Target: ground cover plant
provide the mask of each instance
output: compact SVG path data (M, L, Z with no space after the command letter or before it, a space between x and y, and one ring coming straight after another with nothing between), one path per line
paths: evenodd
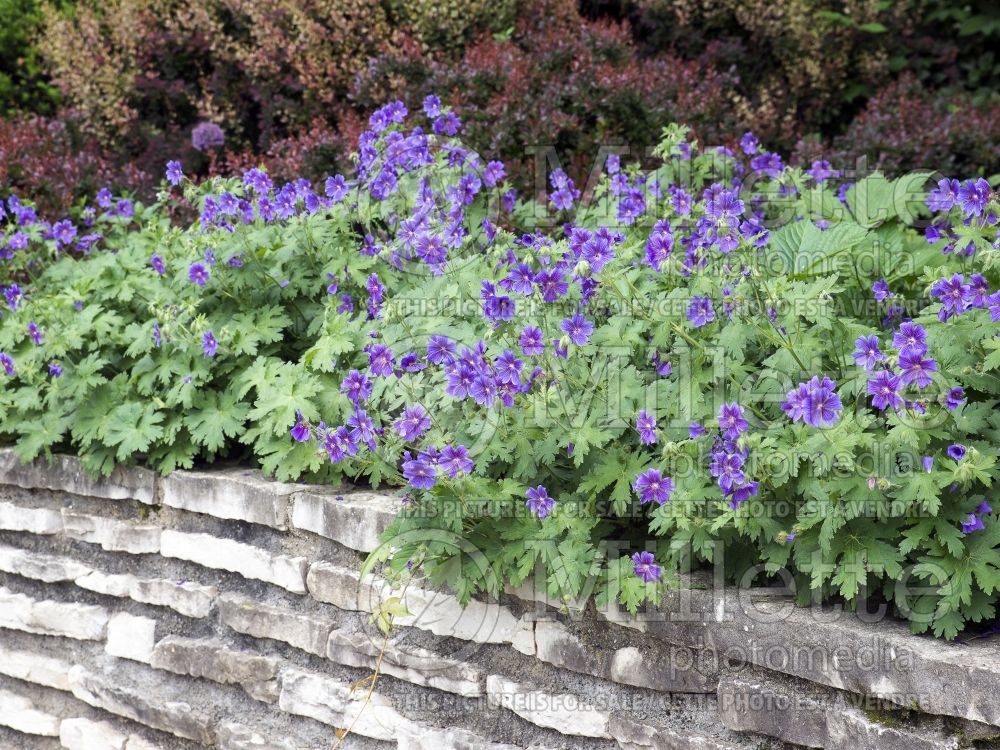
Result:
M4 318L0 319L0 434L26 460L57 451L75 451L91 471L107 473L118 463L142 462L164 472L224 458L256 462L279 479L362 483L399 489L402 509L377 560L400 572L417 558L430 578L453 585L462 599L520 582L539 569L552 596L591 593L631 609L657 601L679 566L716 561L744 584L787 570L801 602L837 597L851 604L886 600L918 630L949 638L996 613L1000 528L991 506L1000 431L1000 357L996 195L985 180L915 173L891 181L880 173L848 178L824 160L793 168L747 133L736 149L700 148L683 126L666 128L651 166L608 157L596 186L579 185L556 168L541 201L522 201L506 182L504 166L463 146L460 115L430 95L415 113L396 101L374 112L353 153L355 170L315 185L303 180L278 185L261 169L195 184L171 161L156 201L148 205L102 191L77 219L47 223L26 200L9 197L2 208Z

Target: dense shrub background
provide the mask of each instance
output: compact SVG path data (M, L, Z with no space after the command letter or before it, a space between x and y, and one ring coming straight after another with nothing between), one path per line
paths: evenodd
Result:
M650 0L528 0L420 2L372 0L0 0L0 112L16 119L23 111L57 117L118 182L149 197L150 180L168 158L179 158L190 173L202 176L226 172L227 167L262 161L276 174L318 177L345 165L345 156L372 109L392 96L413 106L432 89L462 110L469 145L507 160L516 185L529 187L534 175L523 147L554 145L569 173L580 180L593 165L597 144L613 143L641 153L664 122L685 121L703 142L734 144L746 129L787 153L853 164L860 156L891 171L933 166L967 175L1000 173L999 59L1000 9L986 0L962 4L940 0L809 2ZM225 148L206 154L191 148L191 130L205 120L223 127ZM0 159L57 160L56 151L43 145L29 156L0 143ZM80 188L61 190L63 208L91 187L87 180L73 180Z

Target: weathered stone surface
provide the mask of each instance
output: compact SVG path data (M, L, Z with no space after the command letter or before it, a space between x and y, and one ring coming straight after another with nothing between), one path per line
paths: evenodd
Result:
M4 689L0 688L0 725L6 726L25 734L55 737L59 736L59 718L36 707L34 703L28 698Z
M385 697L377 693L373 694L369 703L365 704L366 691L352 692L349 685L327 677L295 668L288 668L282 671L279 707L289 713L309 717L329 725L342 728L353 726L352 732L361 736L390 741L403 733L412 734L420 730L414 723L400 714Z
M437 729L428 727L422 728L417 734L401 733L397 740L397 750L518 750L516 745L495 743L481 736L460 728Z
M39 488L113 500L134 499L146 504L154 504L156 476L153 471L137 467L117 467L109 477L94 478L84 471L80 462L76 457L60 455L54 456L51 464L41 460L26 464L21 463L13 449L0 449L0 482L29 489Z
M156 621L145 617L135 616L125 613L116 613L109 619L107 630L107 639L105 650L109 655L125 658L149 664L152 656L155 639Z
M201 533L188 533L165 529L161 538L161 552L163 556L187 560L208 567L238 573L246 578L255 579L274 584L295 593L306 593L306 572L308 565L306 558L269 553L258 547Z
M5 588L0 588L0 627L40 634L62 636L82 640L103 640L108 619L108 612L100 606L58 602L47 600L35 600L25 595L12 592Z
M21 531L41 535L49 535L61 533L63 529L62 515L57 511L47 508L26 508L7 502L0 502L0 530Z
M98 544L107 551L117 551L135 554L154 554L160 551L160 539L161 529L155 525L135 524L108 517L91 515L64 508L62 512L65 535L71 538L90 543Z
M427 649L408 644L389 641L382 650L382 640L375 641L368 634L358 631L333 630L329 637L327 656L330 660L343 665L362 668L374 668L382 651L381 672L415 684L434 688L468 697L475 697L482 694L481 675L478 669L467 663L438 655Z
M218 591L216 587L202 585L192 581L180 581L165 579L140 579L130 574L107 574L97 571L92 571L76 580L76 584L82 588L107 595L132 599L139 602L166 607L186 616L194 618L202 618L208 615Z
M478 643L511 643L519 631L519 621L507 607L494 602L485 602L473 599L463 608L456 597L450 594L429 589L410 587L403 596L409 615L397 617L395 621L397 625L415 627L432 632L436 635L453 637Z
M313 598L345 610L371 612L380 600L378 582L373 576L366 576L363 581L359 571L324 561L312 563L309 569L307 577L308 592Z
M229 721L221 723L217 731L219 750L302 750L301 746L284 739L264 735L239 723Z
M59 736L62 746L68 750L126 750L126 744L129 738L109 723L81 718L71 718L63 721L60 727Z
M537 646L535 638L535 623L533 614L529 613L519 620L517 629L512 637L511 644L513 649L523 654L530 656L535 656L537 652Z
M610 713L594 707L578 696L567 693L555 694L535 689L531 686L514 682L500 675L493 674L486 678L487 696L491 706L505 708L538 726L550 728L567 735L600 738L610 738Z
M21 680L65 691L69 691L69 686L67 674L72 665L64 661L35 652L8 648L0 641L0 673Z
M267 481L258 471L237 469L233 470L208 472L176 471L162 480L161 502L165 505L189 511L206 514L219 518L240 520L264 525L282 530L287 528L286 512L289 495L297 489L298 485Z
M349 548L363 552L372 552L381 544L380 536L394 518L399 508L399 502L391 496L368 492L353 492L342 495L310 490L295 492L292 509L292 523L294 527L332 539Z
M218 683L241 685L255 699L272 703L277 701L278 695L277 675L281 663L280 659L230 649L222 642L216 639L192 639L175 636L168 636L155 645L151 661L153 667L188 676L205 678Z
M235 631L260 638L269 638L282 641L302 650L320 656L325 656L329 635L335 623L322 617L298 613L282 608L260 604L254 600L234 593L225 593L218 598L218 609L220 620Z
M0 571L14 574L48 583L67 581L72 581L90 571L89 567L72 559L37 553L3 545L0 549Z
M618 742L620 750L744 750L748 747L764 747L755 741L750 745L739 745L687 728L681 730L665 726L659 726L634 720L622 715L612 715L609 724L610 735Z
M122 685L111 676L90 673L80 664L70 670L69 679L73 695L87 704L133 720L143 725L206 745L214 744L215 737L213 729L214 721L210 716L184 702L166 701L154 691L142 690Z
M827 706L825 701L808 693L799 693L778 682L762 680L757 672L749 670L747 674L729 675L720 680L718 691L719 715L724 725L732 730L757 732L802 746L824 748L827 735Z
M856 750L955 750L963 745L957 737L947 735L939 731L925 731L904 727L885 726L856 708L848 708L843 710L832 710L828 713L826 747L841 747Z

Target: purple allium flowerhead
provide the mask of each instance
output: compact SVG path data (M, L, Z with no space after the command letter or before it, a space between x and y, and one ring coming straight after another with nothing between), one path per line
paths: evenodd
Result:
M190 265L188 272L188 277L191 282L196 284L201 287L205 286L210 278L210 273L207 267L201 263L194 263Z
M583 346L587 344L590 336L594 329L593 324L589 321L580 313L576 313L572 318L568 318L563 320L560 325L561 330L565 333L574 344L578 346Z
M893 346L899 350L900 355L907 354L923 355L928 349L926 342L927 338L927 334L925 330L921 325L908 321L901 324L899 330L894 333L893 338Z
M419 459L415 460L411 460L403 462L403 476L412 486L418 489L430 489L436 484L436 470L433 465Z
M343 378L340 388L340 392L347 395L355 405L365 401L371 396L373 386L371 381L363 374L356 370L352 370Z
M205 357L211 358L216 355L218 347L218 343L212 331L207 331L202 338L202 348Z
M191 136L192 147L199 151L205 151L223 146L225 142L225 135L223 131L217 124L210 122L201 122L193 128Z
M393 374L393 370L395 362L395 356L391 349L383 344L372 344L368 351L369 357L369 370L372 375L378 377L387 377Z
M735 440L744 432L749 428L749 423L743 416L743 410L737 402L723 403L719 412L719 427L724 437L728 440Z
M637 475L632 486L639 498L642 505L654 501L661 505L668 501L673 490L673 480L668 477L663 477L659 470L651 468Z
M180 185L183 179L183 172L181 164L177 161L167 161L165 176L169 184L176 186Z
M15 376L16 371L12 357L6 352L0 352L0 365L3 369L6 376Z
M290 431L291 437L297 442L305 442L309 440L311 436L311 431L301 412L297 410L296 413L296 423Z
M967 450L965 446L961 444L952 444L947 449L947 455L956 461L960 461L967 455Z
M39 346L43 344L44 338L42 332L34 321L30 321L28 327L29 336L35 346Z
M523 353L527 356L537 356L542 354L545 349L545 345L543 333L539 328L532 326L526 326L522 331L519 338L519 344Z
M933 456L925 455L922 459L922 465L926 473L930 473L933 468L934 460Z
M872 287L876 301L882 301L888 298L892 295L887 282L883 279L875 281Z
M151 256L150 262L153 269L158 275L165 275L166 269L165 262L162 256L155 254Z
M957 387L950 390L946 396L945 405L950 410L956 410L965 400L964 388Z
M461 473L467 474L472 472L474 468L474 464L469 455L468 449L463 445L456 446L446 446L442 451L438 461L438 466L447 473L450 478L454 478Z
M706 433L706 428L698 422L692 421L689 426L689 439L696 439L700 437Z
M859 336L854 343L856 347L853 356L856 365L863 368L867 372L871 372L877 363L883 361L886 357L880 352L878 338L875 334L868 336Z
M686 315L688 320L692 323L693 327L697 328L707 324L715 319L715 314L711 298L707 296L694 296L691 300Z
M431 420L424 408L417 403L406 408L403 413L393 424L395 431L405 440L411 443L431 428Z
M442 335L432 335L428 343L427 350L427 360L433 364L451 364L454 360L456 349L454 342Z
M962 533L967 535L985 529L985 526L981 518L974 513L970 513L967 517L967 519L961 523L961 529Z
M908 353L900 355L898 363L901 370L900 380L903 385L915 384L919 388L924 388L932 384L931 373L938 370L937 362L930 358L925 358L922 354Z
M632 557L633 569L634 574L646 583L653 583L660 579L662 572L661 566L656 563L653 553L648 551L634 553Z
M58 364L53 362L54 363L49 363L48 367L49 375L56 379L60 378L63 372L63 368Z
M549 496L546 488L542 484L533 488L529 488L526 493L526 505L528 509L540 519L546 518L551 512L555 504L555 500Z
M636 429L639 433L641 443L645 445L651 445L657 443L657 434L656 432L657 426L655 417L644 410L639 412L636 422Z
M867 385L867 391L872 397L872 404L879 410L890 408L897 410L903 407L905 401L898 393L900 385L900 378L889 371L882 370L869 379Z

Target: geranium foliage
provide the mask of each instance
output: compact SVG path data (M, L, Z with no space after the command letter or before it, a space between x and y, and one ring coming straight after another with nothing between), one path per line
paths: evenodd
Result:
M26 201L6 201L4 290L7 307L0 325L0 431L24 459L74 450L95 473L139 461L165 472L223 458L256 461L274 477L399 487L401 512L376 558L399 570L418 557L431 577L451 584L463 598L539 575L556 598L590 594L634 609L660 596L678 567L713 562L744 583L787 572L800 599L886 600L918 630L948 637L994 614L1000 575L1000 526L990 504L1000 435L1000 358L996 196L984 180L957 181L921 173L890 180L878 172L850 183L826 162L791 168L747 134L739 152L698 148L681 126L666 128L651 169L609 157L598 185L586 190L557 169L542 200L521 202L505 183L505 167L462 148L459 116L430 96L418 114L395 102L375 113L355 152L355 175L277 185L260 169L195 186L171 163L158 202L147 206L103 195L81 224L41 222Z

